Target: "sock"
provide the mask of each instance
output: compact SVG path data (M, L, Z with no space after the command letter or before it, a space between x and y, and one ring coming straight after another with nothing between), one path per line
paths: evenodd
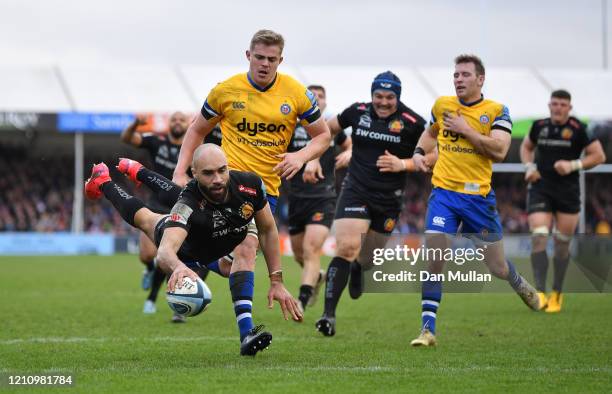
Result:
M242 341L247 334L254 326L252 319L252 302L254 291L254 272L250 271L240 271L230 274L229 281L230 289L234 306L234 310L240 334L240 340Z
M429 280L422 283L422 330L427 329L433 334L435 334L437 313L438 308L441 301L442 293L442 285L440 281L433 281Z
M155 302L157 298L158 294L159 291L163 282L166 277L166 275L163 271L158 268L154 272L153 279L149 295L147 299L153 302Z
M553 290L558 291L556 292L561 292L565 276L569 262L569 256L565 257L556 257L556 255L553 259L554 268L553 283Z
M334 257L330 263L327 272L325 296L324 314L330 317L335 317L335 311L341 295L348 282L350 271L350 262L340 257Z
M137 172L136 178L144 184L155 193L159 200L164 204L168 206L173 206L177 201L182 189L170 180L155 172L144 167L143 167Z
M137 211L146 206L143 202L137 198L132 196L125 191L113 181L110 181L103 184L101 188L104 195L112 204L117 210L125 221L135 228L134 217Z
M307 285L302 285L299 290L299 300L301 303L304 310L306 309L307 304L309 300L312 296L314 292L314 290L313 286Z
M152 260L147 262L146 261L145 265L148 271L150 272L154 270L155 268L154 261Z
M546 280L548 268L549 263L547 254L545 250L544 251L536 252L531 254L531 260L534 278L535 284L536 289L540 292L546 292Z
M219 262L219 260L217 260L211 263L206 266L210 272L211 271L212 271L222 276L220 269Z
M204 281L205 281L210 271L207 267L199 267L196 272L200 278Z
M521 277L516 270L515 266L514 265L510 260L506 260L508 267L508 275L507 280L513 289L516 291L520 285L522 281Z
M356 260L350 264L350 269L351 267L350 273L352 282L361 283L362 281L362 277L361 279L362 273L362 265Z

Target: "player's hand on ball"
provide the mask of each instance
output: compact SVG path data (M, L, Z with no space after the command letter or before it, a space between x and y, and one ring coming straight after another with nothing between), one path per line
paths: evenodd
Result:
M172 273L168 281L167 288L169 292L174 292L176 287L181 287L184 277L188 277L194 281L195 281L199 278L197 274L192 270L187 267L188 266L182 265L184 266L177 267Z
M174 173L173 175L172 182L180 186L181 187L185 187L186 185L190 180L190 178L184 173Z
M304 182L313 184L317 183L321 179L325 178L323 174L322 168L319 159L315 159L308 162L305 167L303 173L302 178Z
M297 302L281 282L272 281L268 295L268 308L273 309L273 301L276 300L280 305L285 320L288 320L290 316L295 322L302 322L303 316L297 304Z
M304 164L304 162L301 158L298 152L293 152L289 153L285 153L275 156L283 160L275 166L273 170L279 174L283 178L289 180L301 169Z
M573 171L572 170L571 162L567 160L559 160L554 163L554 168L558 174L564 176L569 174Z
M385 151L384 155L379 156L377 160L376 164L380 172L399 172L405 170L405 165L400 158L399 158L386 150Z
M335 159L335 168L338 169L349 167L348 166L352 157L352 149L348 149L348 150L342 152L337 155Z

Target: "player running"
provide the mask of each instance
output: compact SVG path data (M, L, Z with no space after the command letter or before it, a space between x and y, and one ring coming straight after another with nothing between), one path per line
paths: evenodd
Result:
M291 244L295 260L303 267L299 292L299 301L303 311L308 306L314 305L320 286L325 280L325 272L321 270L320 259L323 245L329 233L333 220L336 203L335 178L335 154L336 146L340 146L343 152L351 149L351 139L342 131L335 136L334 141L320 158L307 163L289 182L289 229ZM292 152L300 150L309 143L310 139L307 133L302 126L298 126L295 130L287 151ZM326 93L324 87L319 85L311 85L307 88L315 95L321 112L328 118L325 113L326 103Z
M511 140L512 121L507 107L494 101L484 98L481 92L485 79L485 70L481 59L474 55L460 55L455 59L454 84L456 96L443 96L438 98L433 106L430 123L418 142L413 157L416 169L429 173L431 167L424 159L424 155L437 147L439 155L434 167L432 179L433 189L429 200L426 218L426 248L444 249L450 246L449 237L455 235L461 224L463 233L473 238L477 245L483 245L485 262L491 273L499 278L507 280L527 305L534 310L538 310L539 302L535 289L517 272L513 264L505 259L502 238L502 229L496 206L495 194L491 187L492 163L503 161L508 151ZM411 342L411 346L432 346L436 344L435 332L436 316L442 293L441 282L430 280L422 283L422 321L421 334ZM444 261L429 260L427 265L430 273L442 273Z
M121 141L130 145L147 150L153 164L154 171L167 178L171 178L177 162L181 144L189 123L188 116L181 112L174 112L169 119L169 131L167 135L157 135L153 133L142 134L136 131L138 127L146 123L145 117L137 115L133 122L124 129L120 136ZM144 314L151 314L156 312L155 302L160 288L165 277L165 273L155 267L154 260L157 250L155 246L145 234L141 232L139 242L139 256L141 261L146 267L143 273L142 288L150 291L143 308ZM172 205L168 206L159 201L154 193L147 202L147 207L157 213L169 213ZM171 321L176 322L184 322L186 318L175 313Z
M414 171L415 167L410 157L426 123L424 119L400 101L401 81L391 70L377 75L371 85L372 103L354 103L327 123L334 134L348 127L352 128L352 156L336 209L334 222L336 241L336 254L329 265L326 276L324 315L316 323L316 329L326 336L334 336L336 331L336 310L340 297L350 278L349 292L352 298L358 298L362 291L362 264L366 270L371 267L372 249L383 247L394 228L401 209L401 201L406 180L406 171ZM362 249L361 242L366 233L366 244Z
M148 209L142 201L130 195L111 180L107 166L103 163L93 166L91 178L85 183L85 192L88 198L97 199L104 195L117 209L125 221L144 232L158 247L157 259L159 266L171 275L167 286L170 291L187 276L196 281L197 275L191 269L215 260L228 253L247 237L249 224L253 219L256 223L271 282L268 297L270 309L274 300L278 301L286 320L290 316L298 322L302 317L296 301L283 286L278 234L261 179L256 174L229 170L227 160L220 148L212 144L204 144L196 149L193 156L192 171L194 178L183 190L171 181L131 160L122 159L118 167L134 181L143 182L158 194L159 199L168 203L176 201L169 215L158 214ZM241 355L254 355L269 345L273 335L262 330L263 326L254 326L252 318L252 302L254 291L254 280L255 254L236 253L230 269L224 269L222 265L216 272L229 278L229 284L241 341Z
M535 121L529 133L524 139L520 149L521 159L526 168L525 179L528 183L528 192L527 205L529 225L532 233L532 250L531 259L536 287L540 301L540 308L551 313L560 312L563 300L562 287L569 260L569 244L578 224L580 208L579 170L592 168L604 162L606 158L600 141L587 131L587 126L569 114L572 109L570 93L564 90L557 90L552 92L549 104L550 117ZM546 278L549 263L546 248L553 219L555 224L553 265L554 269L552 293L546 298ZM584 150L585 158L579 159Z
M246 54L249 64L248 72L235 75L213 88L206 99L200 112L187 130L172 181L180 185L186 184L188 179L185 173L195 149L216 124L220 124L222 135L222 148L226 155L230 169L254 172L263 179L272 212L276 210L281 176L290 180L309 160L320 156L329 146L331 138L326 122L322 118L314 94L290 76L276 72L283 59L284 38L271 30L260 30L254 34ZM299 121L312 139L308 145L296 152L287 153L287 146ZM258 246L254 239L247 237L237 249L247 249L246 253L255 253Z

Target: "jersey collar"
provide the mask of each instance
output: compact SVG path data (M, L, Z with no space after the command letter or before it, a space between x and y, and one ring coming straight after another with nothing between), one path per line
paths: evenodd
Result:
M252 87L261 92L264 92L268 90L273 86L276 81L278 74L275 74L274 79L267 86L263 88L256 84L253 80L250 75L250 72L247 72L247 78Z
M480 97L480 98L472 102L469 103L463 102L459 97L458 100L462 106L473 106L483 101L484 99L484 97L482 93Z

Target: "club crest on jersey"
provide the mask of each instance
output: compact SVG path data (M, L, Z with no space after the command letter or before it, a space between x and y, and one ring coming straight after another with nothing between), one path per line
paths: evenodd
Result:
M324 216L325 215L321 212L317 212L311 216L313 217L311 218L313 222L318 222L322 220L323 220Z
M392 121L391 121L388 126L390 131L394 133L400 133L404 126L404 124L401 120L397 119Z
M364 114L360 116L359 125L360 126L369 128L371 125L371 118L369 115L365 114Z
M247 220L251 218L252 217L254 212L254 208L252 204L250 202L246 202L241 205L240 210L240 215L243 219Z
M481 124L488 124L490 120L490 118L485 114L484 114L480 116L480 120L479 118Z
M384 230L388 232L390 232L394 229L395 225L395 220L390 218L388 218L384 223Z
M561 137L565 140L570 140L573 134L573 133L572 129L566 127L566 128L563 129L561 133Z
M286 103L285 103L281 105L280 110L282 114L287 115L291 112L291 107Z
M252 188L244 186L245 185L240 185L239 184L238 189L240 192L254 196L258 195L257 194L256 190Z

